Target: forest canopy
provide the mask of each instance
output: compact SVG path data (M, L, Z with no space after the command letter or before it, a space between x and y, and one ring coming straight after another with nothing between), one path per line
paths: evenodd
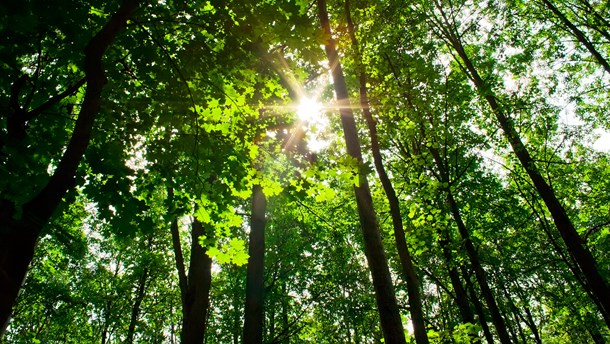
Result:
M411 0L321 0L97 1L24 0L0 2L0 343L607 343L610 332L610 3L597 0Z

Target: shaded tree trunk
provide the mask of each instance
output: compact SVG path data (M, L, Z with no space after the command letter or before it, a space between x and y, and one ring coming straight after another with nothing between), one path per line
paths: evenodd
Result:
M23 205L21 217L15 218L19 211L11 201L0 198L0 325L0 335L6 329L12 310L33 255L40 232L47 223L69 189L73 187L78 166L88 146L94 120L100 108L102 90L106 81L102 64L102 58L116 36L124 27L127 21L139 6L139 0L125 0L115 14L111 16L106 24L89 42L85 49L85 58L84 62L87 85L83 102L71 138L55 171L48 182L37 195Z
M191 226L191 250L189 270L187 275L184 263L183 253L181 248L180 237L177 218L173 220L171 225L172 243L175 256L176 267L178 272L182 306L182 316L181 343L186 344L204 344L206 328L206 323L209 305L209 295L211 284L211 273L212 259L206 254L207 250L199 244L199 237L206 234L202 223L194 217ZM174 196L171 188L168 192L170 199Z
M481 264L475 247L470 238L468 230L463 221L457 204L450 190L447 190L447 201L457 225L461 236L463 240L463 244L474 270L475 276L480 287L483 298L489 310L495 327L498 333L501 342L506 344L511 343L510 337L507 331L506 325L501 315L492 291L488 283L486 274Z
M206 329L206 323L209 305L209 293L211 285L211 273L212 259L206 254L207 250L199 244L199 237L207 234L201 222L194 217L192 222L191 241L191 249L190 262L188 276L188 285L186 294L184 298L182 339L180 343L187 344L200 344L204 342Z
M462 276L465 281L468 292L471 300L479 319L479 322L483 331L485 337L488 344L494 344L495 342L492 334L487 323L485 312L483 307L480 301L473 285L467 272L466 268L462 267Z
M480 286L482 295L491 314L492 320L497 331L501 342L506 344L511 343L505 322L501 315L494 296L488 283L486 274L480 262L477 251L472 242L468 229L462 219L458 205L454 198L450 188L448 186L445 191L446 195L446 201L458 228L458 230L463 241L463 245L469 258L475 274L476 279ZM440 178L442 183L449 186L452 182L449 177L447 169L443 163L439 153L436 149L430 147L430 151L439 172Z
M487 102L492 110L505 136L511 147L549 211L560 234L570 253L573 257L591 289L595 298L599 301L600 312L607 315L610 310L610 287L598 269L596 261L590 251L585 245L575 228L564 207L557 198L553 189L542 176L534 160L517 132L511 119L499 104L497 98L478 72L465 50L459 36L448 23L438 24L438 29L453 48L463 63L465 72L472 81L477 89Z
M372 277L378 310L380 316L381 326L386 343L405 343L404 331L394 292L394 288L381 238L367 178L359 169L359 183L354 188L357 205L364 242L365 254ZM337 105L339 109L348 154L362 165L362 155L357 131L353 113L349 105L349 96L342 68L332 35L325 0L318 0L318 16L325 34L328 38L325 45L325 50L331 69L337 101Z
M575 277L580 286L585 290L590 299L594 302L601 313L607 326L610 326L610 316L601 304L599 299L596 298L591 287L587 282L582 272L578 267L578 263L569 251L566 254L565 250L555 238L555 234L551 232L551 227L542 209L538 210L536 206L536 200L528 200L523 191L519 189L523 199L527 202L534 215L536 216L540 225L558 256L565 264ZM544 206L540 205L540 209Z
M255 344L263 342L264 312L264 264L266 212L267 205L267 201L260 185L253 185L251 222L249 238L249 256L247 269L246 286L245 316L244 319L243 339L244 343L250 343Z
M531 330L535 340L537 344L542 344L542 339L541 341L540 333L532 314L529 306L525 303L525 299L521 287L517 285L519 297L523 300L525 304L524 304L523 308L525 312L526 316L523 320L530 329Z
M240 302L242 298L237 292L235 288L233 288L234 292L232 296L233 314L232 325L232 334L233 344L240 344L240 334L241 330L240 315L241 315L240 308Z
M605 70L606 72L610 73L610 65L608 62L595 47L592 42L588 39L582 31L567 18L565 14L560 11L550 0L542 0L543 4L567 27L566 31L570 32L580 43L584 45L589 52Z
M144 268L139 280L136 292L136 297L133 304L132 309L127 335L125 343L129 344L133 343L136 325L139 317L141 304L144 298L145 294L146 285L148 281L149 272L149 268Z
M394 232L394 236L404 279L407 285L407 290L409 305L409 310L413 327L415 339L418 344L428 344L428 340L423 311L421 295L419 288L419 281L408 246L406 242L399 200L391 181L385 169L379 143L377 131L377 124L370 110L370 105L367 92L367 80L365 71L359 50L360 48L355 33L355 29L351 17L349 0L345 0L345 9L347 20L348 30L354 50L357 52L356 61L358 66L359 82L360 105L369 130L369 134L371 142L371 149L375 167L390 207L390 212Z
M466 291L461 281L457 267L453 264L454 262L449 245L449 238L445 238L439 241L443 254L450 279L455 295L455 299L463 322L468 323L474 323L474 315L470 307Z

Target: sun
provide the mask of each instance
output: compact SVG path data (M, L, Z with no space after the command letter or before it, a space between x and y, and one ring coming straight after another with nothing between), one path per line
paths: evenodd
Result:
M307 135L307 145L310 151L314 152L318 152L328 147L330 143L326 132L330 123L325 110L326 108L323 104L314 98L302 97L298 105L296 113L301 126L306 129Z
M303 97L300 101L297 107L297 115L299 119L304 122L313 123L320 122L323 117L323 108L322 104L315 99L307 97Z

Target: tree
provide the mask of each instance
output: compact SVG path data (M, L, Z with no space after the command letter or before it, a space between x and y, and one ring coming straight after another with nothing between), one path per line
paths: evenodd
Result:
M381 322L386 342L391 343L400 343L405 342L404 333L389 271L381 239L367 179L361 170L362 160L362 155L353 113L349 105L348 92L338 55L332 35L325 0L318 0L318 14L323 30L328 37L325 45L325 49L335 84L335 91L340 114L348 153L358 164L358 179L354 186L365 246L365 252L373 279Z
M367 78L360 52L360 48L356 37L354 24L351 18L349 1L345 1L345 9L348 26L348 32L354 49L356 53L356 63L358 67L358 71L360 102L361 109L368 127L371 144L371 149L376 170L381 182L389 204L392 220L394 235L402 269L403 277L407 284L411 317L414 329L415 336L417 343L428 343L424 318L417 274L405 238L405 234L402 222L403 217L400 209L398 197L384 166L383 160L378 138L376 124L370 109L367 91Z
M607 284L610 259L610 158L596 135L608 129L607 75L602 68L610 38L606 4L587 0L458 2L344 1L209 1L106 4L93 0L71 5L52 0L0 4L0 139L0 272L9 266L12 284L0 283L3 298L14 291L13 318L2 334L1 343L51 342L106 343L250 342L281 343L475 342L604 343L610 336L603 287L595 286L595 273ZM374 168L380 178L367 178Z
M263 326L264 318L263 314L264 292L264 263L265 241L265 225L266 221L265 217L267 202L261 185L254 185L252 193L252 205L251 226L249 238L249 257L246 281L246 296L245 309L244 332L243 337L245 341L253 343L263 343Z
M53 174L39 191L17 204L11 195L2 195L0 215L3 226L0 253L0 270L4 271L1 283L0 296L0 322L2 322L2 332L6 329L12 309L28 267L33 257L35 246L43 226L47 223L65 195L73 187L76 171L88 145L94 120L99 110L102 91L105 81L102 58L116 36L122 29L138 7L139 1L125 1L118 10L108 21L104 27L89 41L84 51L84 69L87 86L77 121L70 140ZM8 116L20 116L20 111L29 112L18 105L20 86L23 82L23 78L19 78L12 88L12 107L15 113Z

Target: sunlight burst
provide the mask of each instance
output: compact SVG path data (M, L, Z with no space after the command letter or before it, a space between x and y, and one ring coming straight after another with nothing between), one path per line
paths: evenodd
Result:
M296 111L301 125L307 128L307 145L310 150L314 152L317 152L328 147L329 141L323 137L326 135L324 133L329 125L329 120L326 115L325 110L325 106L314 98L303 97L300 101Z
M297 115L300 120L306 122L319 122L322 116L322 112L323 108L322 104L315 99L306 97L301 99L299 104L297 108Z

